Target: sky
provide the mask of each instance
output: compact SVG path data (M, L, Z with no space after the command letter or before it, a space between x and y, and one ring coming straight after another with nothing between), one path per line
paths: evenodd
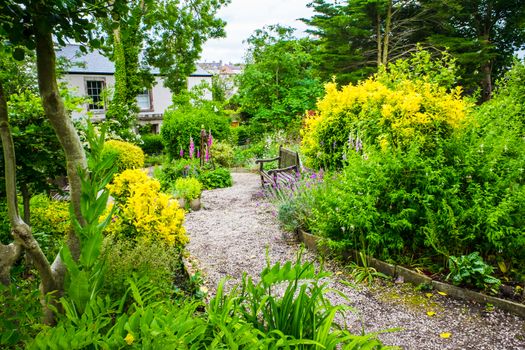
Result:
M311 0L232 0L230 4L220 9L218 16L227 22L225 29L227 35L226 38L209 40L204 46L200 61L203 62L217 62L221 60L225 63L243 63L247 45L242 43L257 29L261 29L265 25L279 24L293 27L298 29L296 35L300 35L306 29L306 25L297 19L302 18L307 18L311 17L313 13L312 9L305 7Z

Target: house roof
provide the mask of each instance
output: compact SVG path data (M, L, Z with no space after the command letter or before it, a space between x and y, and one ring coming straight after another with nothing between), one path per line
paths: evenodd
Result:
M57 50L57 56L64 58L72 63L67 72L70 74L90 74L113 75L115 71L114 63L104 56L97 50L83 54L79 49L80 45L74 44L69 44ZM189 76L205 77L213 76L197 65L196 71ZM157 67L150 70L151 74L159 75L160 73Z

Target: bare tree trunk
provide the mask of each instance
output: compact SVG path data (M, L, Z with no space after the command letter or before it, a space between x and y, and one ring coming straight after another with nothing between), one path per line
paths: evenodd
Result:
M29 227L22 219L19 214L16 184L16 161L13 141L9 123L6 99L4 95L2 83L0 81L0 132L4 153L6 190L8 214L11 226L12 232L15 242L11 245L6 246L2 245L2 249L4 254L0 255L2 270L7 272L20 254L22 246L30 256L41 277L41 288L44 296L48 293L57 289L51 268L49 262L43 253L38 243L34 238ZM53 315L44 303L45 322L49 324L53 323ZM3 281L6 278L4 271Z
M16 205L16 167L14 145L10 131L7 106L7 99L4 94L2 82L0 80L0 135L3 148L4 161L5 165L5 177L7 197L8 211L11 222L16 222L16 217L18 209ZM21 254L22 250L21 244L16 241L8 245L0 244L0 283L6 285L10 285L10 270L13 265ZM13 208L13 201L15 201L15 207ZM12 215L16 216L11 220Z
M83 148L76 130L66 111L64 104L59 92L56 76L56 60L51 31L46 30L46 19L36 17L35 22L36 31L35 36L38 79L39 88L45 113L55 131L64 151L67 164L67 172L70 189L70 199L75 217L83 227L86 223L81 212L80 202L81 194L81 176L79 171L87 169L87 162ZM62 294L64 287L64 281L67 270L65 265L58 254L51 267L54 284L53 289L58 291L57 296ZM66 243L74 259L78 259L80 255L80 242L71 225ZM48 322L53 322L52 315L46 314ZM51 291L43 285L43 294Z
M383 45L382 60L382 64L386 66L388 62L389 48L389 38L391 29L392 13L392 0L389 0L388 3L385 28L384 34Z
M27 224L31 226L30 219L30 201L31 197L27 183L23 182L21 183L20 184L20 188L22 196L23 208L23 214L24 220Z
M378 68L381 65L382 61L382 39L380 23L381 23L381 18L378 10L376 19L377 23L376 24L377 46L377 64Z

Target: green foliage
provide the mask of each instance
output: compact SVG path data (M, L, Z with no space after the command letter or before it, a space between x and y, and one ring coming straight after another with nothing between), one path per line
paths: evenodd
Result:
M199 174L198 179L203 185L204 189L209 190L217 188L223 188L232 186L233 182L232 177L228 169L222 168L217 168L215 169L203 171Z
M137 146L127 142L116 140L110 140L105 143L102 153L102 158L111 157L115 160L115 164L119 173L127 169L135 169L144 167L144 153L141 148Z
M30 202L31 208L31 224L32 232L46 256L51 260L56 256L63 241L70 227L70 214L68 202L51 200L46 195L37 195L32 197Z
M40 293L37 285L33 282L23 288L14 284L7 286L0 284L0 305L4 305L0 310L0 347L7 348L22 349L23 342L30 341L38 332L37 327L42 316L42 309L39 300Z
M159 293L165 298L169 298L173 293L174 289L173 282L173 276L175 269L180 259L180 254L176 249L170 248L160 242L144 240L133 241L123 238L105 237L102 252L107 267L105 272L102 293L110 296L112 300L118 300L124 296L128 287L127 279L131 276L136 276L137 278L146 280L157 288Z
M45 116L40 96L28 89L23 92L9 96L8 111L15 149L17 165L17 180L19 187L23 187L28 190L30 194L43 192L54 188L49 180L66 174L64 154L57 137L51 125ZM0 181L4 182L4 163L3 152L0 152ZM4 196L4 187L3 184L0 188L0 195Z
M219 166L227 168L231 167L233 165L234 151L232 146L227 143L221 142L214 142L211 150L211 154L213 162Z
M320 282L321 277L329 276L325 271L316 271L313 263L300 263L300 256L295 264L289 262L284 265L267 266L261 274L259 283L255 284L251 279L245 276L242 285L234 288L228 295L224 291L224 280L219 284L217 292L207 306L199 302L159 299L159 288L144 278L130 277L127 282L129 295L133 298L133 303L127 308L123 308L122 300L114 302L107 298L98 297L90 301L84 314L79 314L65 297L61 300L65 313L56 327L44 329L27 348L32 349L44 349L56 347L75 349L104 347L113 348L131 347L145 349L216 349L237 348L258 350L290 348L299 349L321 348L326 349L384 349L376 334L354 335L334 322L336 314L348 309L340 306L333 306L325 296L328 291L327 284ZM283 295L273 292L276 286L284 283L286 289Z
M270 26L261 30L257 30L248 40L250 46L246 66L239 78L238 100L244 113L249 116L249 122L257 127L259 134L269 129L276 130L285 127L295 119L299 119L306 111L314 108L316 99L322 95L322 87L313 70L311 52L315 49L308 39L297 39L293 37L293 28L278 26Z
M154 174L160 183L162 191L168 191L173 185L178 178L185 177L198 177L201 171L198 159L179 159L177 160L173 160L164 163L158 172Z
M195 148L198 149L200 140L200 135L202 126L206 131L210 130L215 140L226 140L230 131L229 122L227 117L204 107L200 108L189 106L184 106L175 110L170 110L165 113L161 133L165 149L167 153L172 159L179 158L181 149L187 156L190 142L191 136L195 142Z
M162 136L159 134L146 134L141 136L142 140L142 144L140 146L144 153L148 155L157 155L162 153L163 151L164 146L162 142Z
M81 201L80 210L85 222L81 223L71 214L74 229L81 243L80 257L74 259L67 245L64 245L60 253L68 272L65 288L71 307L77 312L81 314L88 309L90 304L95 300L102 286L104 265L103 260L99 259L103 240L103 230L108 224L112 216L111 212L104 215L109 197L109 191L106 187L112 179L116 169L114 165L115 158L111 156L103 156L105 137L105 128L100 135L96 134L93 126L89 124L87 138L89 144L88 159L88 170L80 171L81 187Z
M202 191L203 185L200 181L195 178L189 177L184 178L179 178L175 181L174 188L175 196L178 198L182 198L190 201L194 199L200 198Z
M493 100L466 114L465 121L459 129L451 130L446 128L441 132L432 131L424 137L407 137L397 146L391 143L383 144L383 139L365 141L374 126L370 121L378 117L368 108L355 119L338 119L338 113L329 114L314 127L319 130L329 125L324 135L334 137L346 125L368 125L370 128L358 129L364 144L356 153L356 134L350 134L353 147L348 147L349 140L332 138L327 140L347 143L343 147L321 146L317 154L318 160L325 152L344 169L337 174L326 177L325 183L294 197L281 207L281 217L292 227L305 227L310 231L358 250L366 247L374 256L399 262L406 256L429 258L443 269L449 256L467 255L474 250L492 264L499 262L518 275L522 274L525 258L525 241L523 234L525 199L525 157L523 83L525 70L523 64L517 63L498 89ZM389 73L381 73L378 78L391 77L383 83L390 85L400 76L401 82L413 73L400 65L394 65ZM350 99L331 99L328 94L323 107L345 115L354 115L355 111L336 102ZM453 82L452 76L439 68L436 75L430 75L424 79ZM448 124L453 118L446 112L442 117ZM428 148L426 136L430 137L435 146ZM405 93L405 103L409 104L412 95ZM407 115L402 113L396 122L400 123ZM399 73L398 68L410 75ZM387 124L379 124L382 129Z
M447 280L451 279L454 285L459 285L474 286L480 289L486 289L487 287L494 288L497 292L497 290L501 284L500 280L492 276L494 269L483 261L483 259L478 252L474 252L466 256L462 256L458 257L452 256L449 257L449 266L450 272L447 277Z

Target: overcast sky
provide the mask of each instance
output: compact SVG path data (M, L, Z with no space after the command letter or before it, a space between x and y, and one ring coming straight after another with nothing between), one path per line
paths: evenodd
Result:
M298 18L309 18L314 12L305 6L311 0L232 0L228 6L221 9L218 16L227 22L226 29L226 38L210 40L204 46L200 61L205 62L217 61L221 60L225 63L238 63L243 62L247 46L243 42L257 29L259 29L266 25L279 24L290 26L298 29L297 35L304 31L306 27Z

